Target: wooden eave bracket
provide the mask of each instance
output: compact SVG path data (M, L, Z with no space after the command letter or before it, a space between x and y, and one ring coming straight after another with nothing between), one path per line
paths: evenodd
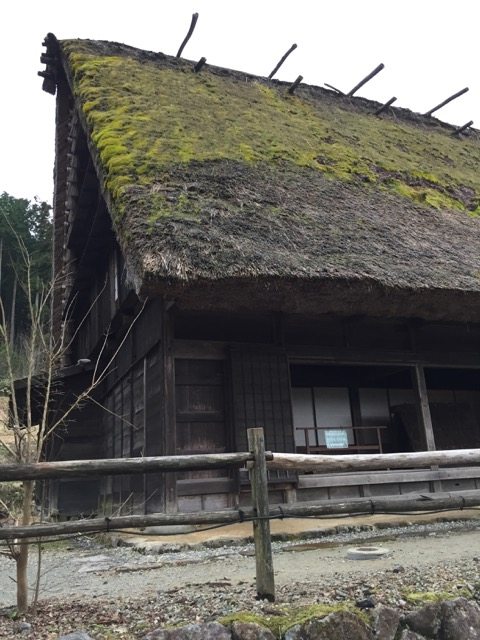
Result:
M54 34L48 33L43 42L43 46L46 47L46 52L41 54L40 61L41 63L46 65L45 70L38 71L38 75L43 78L42 89L48 93L55 95L58 78L59 52L59 46L58 41Z

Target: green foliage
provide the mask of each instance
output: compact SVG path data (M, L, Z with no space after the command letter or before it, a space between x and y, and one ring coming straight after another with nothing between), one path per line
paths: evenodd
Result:
M237 75L219 75L206 70L196 75L187 67L171 68L124 55L98 55L94 46L84 41L63 41L62 46L68 58L73 75L74 91L79 98L103 167L106 183L119 214L127 207L126 193L133 188L144 187L151 196L163 170L178 163L228 159L248 164L286 162L301 167L311 167L337 180L361 182L367 188L375 185L430 207L479 212L480 184L478 174L480 147L476 141L454 139L444 128L386 118L378 119L335 98L323 100L288 96L284 90L258 81L246 81ZM167 215L182 216L182 208L162 198L152 199L150 210L151 221Z
M0 295L6 316L5 321L10 323L14 294L14 284L17 280L17 287L15 303L15 316L14 337L16 341L27 328L29 317L27 299L24 289L26 282L26 266L24 250L31 260L32 288L32 297L51 280L51 249L52 225L50 213L51 209L47 203L38 201L30 202L28 200L15 198L4 192L0 196ZM0 390L2 385L4 358L2 354L4 347L0 340ZM13 366L21 365L20 361ZM17 353L13 356L20 358Z

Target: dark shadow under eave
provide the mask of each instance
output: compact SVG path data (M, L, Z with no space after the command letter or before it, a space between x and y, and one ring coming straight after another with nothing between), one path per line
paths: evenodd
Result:
M470 322L480 322L480 290L470 291L445 289L388 287L372 280L362 279L341 280L327 279L229 278L218 280L194 279L189 282L184 282L146 277L139 292L140 296L152 298L162 296L173 302L181 309L231 311L264 311L309 314L329 314L343 316L367 316L389 318L418 318L424 320Z

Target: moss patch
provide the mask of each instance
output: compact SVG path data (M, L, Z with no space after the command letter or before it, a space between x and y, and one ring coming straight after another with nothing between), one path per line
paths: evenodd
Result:
M234 622L245 622L258 624L268 628L277 638L281 638L284 633L293 626L303 624L309 620L316 618L322 618L332 613L340 611L350 611L356 615L368 624L369 622L368 616L363 612L361 612L352 605L334 605L314 604L309 606L294 608L285 608L279 607L277 610L277 615L259 615L248 612L240 612L234 613L219 619L220 623L226 626L230 626Z
M456 209L477 214L480 210L480 184L478 174L480 147L475 140L456 140L442 128L378 118L337 101L287 96L285 91L258 81L241 79L239 74L221 75L205 70L198 74L192 73L190 66L170 66L126 55L101 55L87 41L64 41L61 45L71 68L75 94L79 97L92 139L99 153L108 189L119 212L125 209L124 194L136 185L151 191L166 167L197 161L229 159L247 164L286 162L301 167L311 167L337 180L356 181L391 191L430 207ZM182 216L187 208L162 197L155 197L150 204L151 222L166 215Z
M461 597L471 598L472 593L466 588L457 590L454 592L445 591L431 592L409 592L404 594L404 597L407 602L413 605L424 605L448 600L452 600Z

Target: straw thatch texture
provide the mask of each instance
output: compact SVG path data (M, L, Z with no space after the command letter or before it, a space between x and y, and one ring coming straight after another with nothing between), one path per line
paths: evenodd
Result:
M196 75L189 63L111 43L66 40L61 45L63 64L82 114L117 233L138 291L148 294L168 292L215 306L228 287L240 307L255 304L277 308L479 320L480 274L480 176L480 139L476 131L467 139L454 139L449 126L399 109L381 120L372 115L377 105L360 99L351 101L315 87L301 87L297 96L288 97L283 86L237 72L213 68Z

